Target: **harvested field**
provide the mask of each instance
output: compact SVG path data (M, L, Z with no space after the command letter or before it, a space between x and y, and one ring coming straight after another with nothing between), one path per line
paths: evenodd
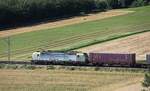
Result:
M140 83L141 79L143 79L143 75L142 73L114 72L110 72L92 71L81 71L73 70L75 71L63 70L47 70L43 69L33 70L22 70L0 69L0 91L61 91L59 90L64 91L113 91L121 87L127 86L133 84Z
M94 45L87 47L79 49L80 51L87 52L102 52L106 53L104 52L120 53L137 53L137 59L140 60L145 60L145 55L149 53L150 53L150 32L146 32L146 33L139 34L131 36L128 37L115 40L103 43Z
M114 91L141 91L142 88L141 83L138 83L134 84L120 88Z
M74 17L70 19L60 20L53 22L43 23L43 24L41 23L36 25L24 27L13 29L2 31L0 31L0 37L2 37L14 35L27 32L42 30L49 29L53 28L60 27L64 26L69 25L80 23L91 21L103 19L111 17L116 16L127 14L132 12L134 11L116 10L110 10L110 11L98 13L96 14L88 14L84 16L80 16Z

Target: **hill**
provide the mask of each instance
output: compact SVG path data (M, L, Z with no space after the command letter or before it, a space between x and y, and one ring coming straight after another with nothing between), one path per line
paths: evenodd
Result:
M131 35L136 33L137 32L149 31L150 29L150 13L147 11L150 11L150 6L146 6L146 7L133 8L127 9L122 9L124 10L135 11L135 12L124 15L112 17L110 18L92 21L82 23L78 24L73 24L73 25L56 28L50 29L46 29L42 31L37 31L26 33L11 36L11 54L13 58L12 60L18 60L16 59L22 60L22 59L26 60L31 58L31 56L32 52L43 49L48 50L46 49L56 50L54 49L61 50L59 49L67 50L79 48L85 46L90 45L104 41L105 41L121 37L124 35ZM4 38L0 38L0 51L1 49L0 55L1 60L7 56L6 52L7 50L6 42Z
M75 24L86 22L91 21L103 19L108 18L115 16L123 15L126 14L131 13L134 11L121 10L117 9L115 10L110 10L106 12L95 13L91 14L86 14L82 16L78 16L67 19L66 17L66 19L58 20L52 22L52 21L47 22L47 23L45 22L34 25L24 27L20 27L13 29L8 29L4 31L0 31L0 37L5 37L9 36L23 33L28 32L42 30L54 28L65 26Z

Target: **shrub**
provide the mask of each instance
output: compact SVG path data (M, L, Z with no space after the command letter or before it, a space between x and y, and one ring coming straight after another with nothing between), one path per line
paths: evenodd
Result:
M66 66L65 69L68 70L75 70L76 68L77 67L72 67Z
M26 64L25 69L29 69L32 70L36 69L36 66L31 65L27 65Z
M144 79L143 83L142 84L143 86L148 88L149 86L150 88L150 73L146 73Z
M134 0L134 1L131 5L131 7L137 7L146 5L146 1L144 0Z
M101 69L99 67L95 67L94 70L97 71Z
M5 68L5 64L0 64L0 69L1 69Z
M65 69L67 67L63 66L59 66L58 69Z
M50 69L52 70L56 68L52 65L48 65L50 66L47 66L47 70L51 70Z
M75 70L75 67L71 67L70 70Z
M142 86L145 87L147 88L142 90L144 91L150 91L150 87L149 89L150 85L150 72L149 72L145 74L144 81L142 82Z
M96 8L95 9L99 11L104 11L108 9L109 7L109 6L106 0L96 0L95 2L95 6Z
M15 64L11 65L8 64L6 67L6 69L17 69L18 67L18 65L13 65Z

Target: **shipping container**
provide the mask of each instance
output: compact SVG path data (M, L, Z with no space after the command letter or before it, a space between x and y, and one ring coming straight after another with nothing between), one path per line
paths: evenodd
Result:
M89 62L96 65L105 65L103 64L112 65L122 65L120 66L125 65L134 66L136 63L136 56L135 58L136 54L122 54L108 53L89 53Z
M150 63L150 54L147 54L146 56L146 60L149 65Z

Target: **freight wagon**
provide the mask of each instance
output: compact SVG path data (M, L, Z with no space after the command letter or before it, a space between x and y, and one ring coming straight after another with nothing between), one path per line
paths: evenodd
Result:
M113 65L128 66L134 66L136 63L136 57L135 56L137 55L133 54L123 54L109 53L89 53L89 63L92 63L94 65Z

